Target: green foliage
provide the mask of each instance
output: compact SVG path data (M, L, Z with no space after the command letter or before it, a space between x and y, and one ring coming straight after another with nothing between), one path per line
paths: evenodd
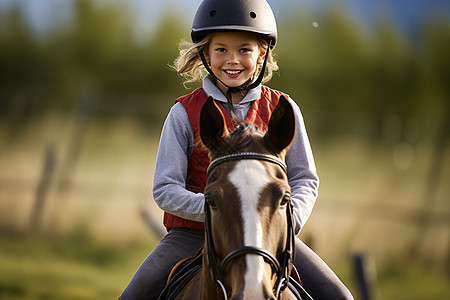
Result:
M102 244L85 237L68 237L61 239L53 237L37 237L14 235L1 235L0 244L0 299L117 299L120 294L141 262L153 245L135 244L122 245ZM425 268L419 268L416 264L395 262L385 266L378 271L377 282L377 293L381 299L445 299L449 292L449 278ZM337 266L335 270L354 293L355 299L359 296L353 271L348 266L344 268Z
M449 277L443 276L439 272L430 270L425 272L423 268L420 268L413 264L402 264L394 261L393 263L389 264L378 273L379 291L380 299L445 299L450 292Z
M0 237L1 246L0 253L0 299L117 299L141 261L144 259L152 245L137 244L121 245L102 244L85 237L78 236L62 238L50 237L38 237L9 235Z
M289 19L279 20L279 42L276 51L281 71L273 79L269 86L288 92L299 103L310 119L310 130L325 134L351 131L356 125L348 120L361 119L367 128L366 135L380 138L383 119L387 113L395 113L403 120L416 119L425 124L434 111L448 111L450 95L450 25L444 20L425 25L414 44L399 33L386 21L380 20L371 32L365 31L342 8L336 7L315 18L302 12ZM134 37L131 13L120 3L97 5L95 1L76 0L74 18L62 26L55 28L44 37L34 35L17 9L2 13L0 36L0 119L17 110L24 123L31 117L51 109L70 110L79 100L81 92L87 86L95 91L95 111L107 117L110 111L136 114L143 124L159 126L174 98L187 92L182 85L182 80L168 67L176 56L178 41L189 33L189 24L184 24L176 14L167 13L155 34L145 42L138 42Z
M426 51L425 55L427 58L424 63L426 64L425 68L429 82L438 92L441 96L440 98L444 106L446 106L448 112L450 112L450 33L450 27L447 22L441 21L442 22L437 22L430 27L426 29L426 44L429 46L424 50Z

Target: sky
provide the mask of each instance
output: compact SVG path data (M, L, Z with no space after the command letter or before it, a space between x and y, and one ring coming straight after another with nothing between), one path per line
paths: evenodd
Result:
M401 30L408 34L415 30L421 21L435 18L441 15L450 21L450 0L268 0L274 11L275 15L279 19L299 10L305 10L313 14L318 13L333 5L342 5L357 20L366 27L370 27L375 17L382 15L386 17ZM70 18L74 0L0 0L0 11L9 9L17 4L25 17L36 33L43 33ZM157 25L162 15L168 10L176 10L176 13L185 16L187 22L191 21L201 0L94 0L100 5L115 2L129 3L132 13L136 16L134 25L137 31L149 31Z

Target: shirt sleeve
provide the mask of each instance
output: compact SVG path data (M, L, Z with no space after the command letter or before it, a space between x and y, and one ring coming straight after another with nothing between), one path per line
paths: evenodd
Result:
M318 195L319 179L317 174L313 156L302 114L297 104L292 99L288 99L294 110L296 122L296 135L293 142L287 152L286 157L286 162L288 169L288 179L291 190L291 199L293 206L293 213L296 235L300 232L310 215Z
M176 103L171 109L164 123L160 139L154 174L153 189L153 197L158 206L164 211L179 217L190 220L200 222L204 222L204 195L201 193L194 193L186 189L186 177L188 165L188 156L192 153L193 147L194 133L189 119L187 113L181 103Z

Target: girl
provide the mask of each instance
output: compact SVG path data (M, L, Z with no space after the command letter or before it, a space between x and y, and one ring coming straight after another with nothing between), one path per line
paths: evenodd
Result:
M198 134L200 108L209 94L231 114L224 117L250 121L263 128L268 123L272 111L283 93L271 89L260 84L271 79L272 72L278 69L271 52L277 41L277 29L273 13L266 0L203 0L194 18L191 34L193 43L185 43L175 63L175 68L179 74L188 76L188 83L203 79L203 87L177 99L169 113L163 127L156 163L153 190L154 199L164 212L164 224L169 232L143 262L122 294L120 299L156 299L163 288L171 268L181 259L194 255L204 243L204 197L203 192L206 182L206 170L209 160L206 152L196 145ZM315 202L319 183L310 146L300 110L293 100L289 100L295 111L297 127L296 138L287 152L286 159L294 213L295 229L297 235L308 218ZM304 287L314 299L353 299L351 294L329 267L306 245L296 238L295 264L300 273ZM205 68L209 74L203 78Z

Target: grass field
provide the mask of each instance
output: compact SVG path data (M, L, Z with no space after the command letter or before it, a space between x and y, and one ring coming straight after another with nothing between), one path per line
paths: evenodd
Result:
M137 268L139 259L145 256L154 244L142 245L131 244L118 246L109 245L93 242L87 239L78 237L52 238L40 238L29 236L1 236L0 241L0 299L116 299L130 278L130 274Z
M116 245L94 241L80 235L61 238L51 237L42 237L4 234L0 238L0 299L4 300L53 299L79 300L98 299L116 299L124 288L134 272L153 246L154 242ZM387 300L410 299L442 300L447 298L450 293L450 279L442 274L425 269L413 264L391 262L378 271L378 285L376 290L379 299ZM353 274L347 265L336 265L335 269L340 275L342 279L353 291L358 300L358 295Z

